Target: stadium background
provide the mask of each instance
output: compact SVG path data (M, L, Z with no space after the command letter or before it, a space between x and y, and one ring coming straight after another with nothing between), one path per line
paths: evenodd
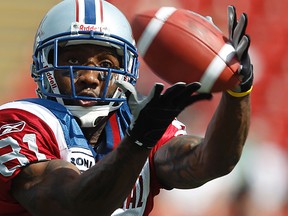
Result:
M227 5L236 5L238 15L242 12L247 12L249 19L248 32L252 39L251 56L255 70L255 83L252 95L252 121L251 128L245 149L240 162L231 174L208 183L200 188L186 191L174 190L168 192L162 191L160 196L156 199L156 205L152 216L238 216L252 216L256 215L267 216L281 216L288 215L288 164L287 160L288 138L288 112L287 108L288 78L287 70L288 64L288 51L286 43L288 36L288 20L285 15L288 11L288 1L284 0L273 1L269 0L238 1L232 0L113 0L109 0L122 10L130 21L134 14L142 10L166 5L190 9L203 15L210 15L216 24L227 34ZM0 99L1 103L25 97L35 97L35 85L30 77L30 70L32 46L35 31L42 17L50 7L61 0L15 0L11 1L4 0L0 2L0 72L1 76L0 83ZM189 108L179 117L188 126L188 132L202 135L213 112L218 102L220 94L215 94L212 102L201 102ZM142 61L140 78L138 85L139 92L148 93L154 81L161 81ZM190 122L184 121L190 118Z

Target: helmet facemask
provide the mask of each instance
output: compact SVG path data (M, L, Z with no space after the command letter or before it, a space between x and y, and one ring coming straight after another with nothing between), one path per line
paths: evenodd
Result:
M55 100L64 105L71 111L73 115L79 118L82 127L95 127L97 118L106 116L111 112L119 108L124 100L126 99L121 90L115 87L115 91L112 93L108 91L108 87L117 80L124 80L129 82L135 84L138 77L138 67L137 52L134 46L130 43L122 38L112 35L107 35L101 32L87 31L80 31L74 35L69 32L51 37L41 42L35 50L34 57L34 70L31 72L38 85L38 89L37 90L39 97ZM98 66L72 65L63 65L59 64L59 53L62 47L66 47L80 44L87 45L93 45L107 47L114 49L117 54L121 59L121 64L119 68L107 68ZM92 71L97 71L100 77L99 78L103 83L101 93L98 97L86 95L78 95L74 84L75 76L79 70L83 71L87 70ZM56 73L65 73L65 75L70 77L71 90L68 92L61 90L58 85L57 81L55 77ZM76 100L93 101L97 102L96 105L88 107L84 107L71 104L70 102Z
M33 64L31 70L34 81L38 84L37 93L39 97L57 101L67 107L72 113L76 117L80 120L81 127L95 127L96 120L107 116L112 112L120 107L122 103L126 100L121 90L117 88L113 94L107 90L109 85L119 79L125 80L135 85L138 75L138 57L134 39L133 39L131 27L127 19L121 11L107 1L101 0L66 0L60 2L48 11L39 26L35 37L34 46ZM79 46L83 44L88 45L94 45L112 48L116 50L117 56L121 56L121 64L119 68L109 68L94 66L80 65L59 64L59 53L61 48L75 45ZM106 79L102 83L103 87L101 95L83 94L78 94L74 84L75 75L79 70L101 72ZM63 91L63 87L61 83L57 83L57 73L66 73L70 78L71 91ZM95 101L86 106L77 105L69 102L74 101L82 101Z

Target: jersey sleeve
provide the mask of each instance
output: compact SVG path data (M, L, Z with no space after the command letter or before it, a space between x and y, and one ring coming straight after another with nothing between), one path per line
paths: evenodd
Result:
M22 167L32 163L58 158L60 158L59 150L56 138L49 124L38 116L26 110L11 108L8 108L0 110L0 181L6 183L15 177L19 172Z
M164 145L171 139L174 137L178 136L185 135L187 134L186 130L186 126L182 123L176 119L169 125L169 126L164 134L159 141L158 141L156 145L152 150L149 157L149 161L151 173L151 178L152 192L155 197L158 193L159 193L161 188L170 189L160 184L156 176L155 168L153 160L155 154L160 147Z

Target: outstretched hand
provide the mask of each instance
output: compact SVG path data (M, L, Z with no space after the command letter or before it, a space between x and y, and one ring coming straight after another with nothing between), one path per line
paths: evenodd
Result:
M212 95L208 93L195 93L201 86L201 84L197 82L187 84L180 82L173 85L162 94L160 93L164 90L164 85L160 83L156 83L150 93L145 99L141 100L138 99L138 95L134 86L127 82L123 81L117 82L117 86L123 90L127 98L129 107L130 107L133 117L131 124L127 132L129 136L133 138L137 144L148 148L152 148L162 136L173 120L188 106L198 101L212 98Z
M253 84L253 65L251 64L250 57L248 53L248 50L250 46L250 37L246 34L246 30L248 21L247 16L244 12L238 21L237 20L236 10L234 6L228 6L228 26L229 38L236 51L237 56L240 61L241 65L239 69L239 73L241 76L242 80L239 86L235 89L232 90L235 92L241 92L239 93L250 91Z

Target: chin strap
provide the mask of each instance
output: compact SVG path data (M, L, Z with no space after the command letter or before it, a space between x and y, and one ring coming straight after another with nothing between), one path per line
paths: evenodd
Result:
M78 118L81 124L80 126L84 128L95 127L96 127L97 123L103 119L103 117L108 117L109 113L113 112L121 107L122 103L122 102L116 104L115 102L110 102L109 104L105 105L94 106L88 107L66 105L64 105L72 114L74 116ZM113 98L119 98L123 96L122 91L118 88L114 94Z
M69 106L65 105L66 108L71 112L73 116L77 117L80 121L81 123L81 127L86 128L92 127L96 127L97 123L100 118L100 120L104 117L108 116L110 112L112 112L118 109L121 105L113 107L110 105L105 105L89 107L73 106Z

